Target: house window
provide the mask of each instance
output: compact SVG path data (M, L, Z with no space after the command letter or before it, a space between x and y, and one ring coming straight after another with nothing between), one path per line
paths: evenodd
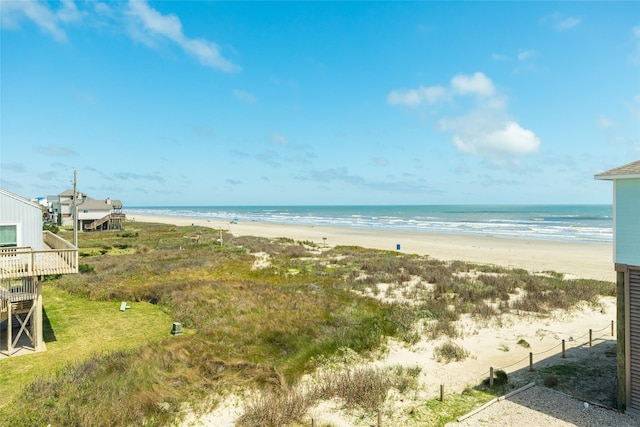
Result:
M17 225L0 225L0 247L17 247Z

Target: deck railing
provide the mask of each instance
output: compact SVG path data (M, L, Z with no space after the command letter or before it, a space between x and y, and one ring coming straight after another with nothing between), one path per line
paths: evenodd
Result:
M45 231L43 234L44 243L52 249L34 251L28 247L0 248L0 279L5 279L60 274L70 274L78 272L78 250L73 245L49 231Z

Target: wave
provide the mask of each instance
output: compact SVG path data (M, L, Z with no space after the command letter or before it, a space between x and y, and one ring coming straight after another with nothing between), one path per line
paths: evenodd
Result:
M407 231L481 235L512 238L520 238L580 242L611 243L613 238L613 223L609 206L566 206L562 212L560 207L527 207L520 209L481 209L471 206L466 210L459 207L455 210L432 206L418 207L386 206L351 207L347 206L326 207L311 207L292 206L288 207L132 207L125 211L130 214L170 216L177 216L202 219L252 221L304 225L317 225Z

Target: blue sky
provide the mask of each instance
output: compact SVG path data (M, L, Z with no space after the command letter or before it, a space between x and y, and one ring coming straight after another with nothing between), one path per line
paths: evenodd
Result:
M85 1L41 2L0 1L0 187L28 198L56 194L72 187L73 169L77 169L79 189L95 198L118 198L127 206L166 205L463 204L611 203L611 184L593 180L593 174L640 159L640 2L208 2Z

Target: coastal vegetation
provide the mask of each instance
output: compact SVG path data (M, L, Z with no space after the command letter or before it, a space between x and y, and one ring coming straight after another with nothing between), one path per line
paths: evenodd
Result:
M0 360L0 419L11 425L165 425L177 422L187 409L197 412L213 409L229 394L248 395L240 425L293 425L304 422L307 409L322 399L339 399L348 409L369 413L382 406L389 393L419 389L420 368L372 368L356 363L375 358L384 352L390 337L410 345L422 339L448 339L438 350L443 362L466 358L467 352L452 340L466 333L458 323L465 315L484 322L500 322L503 314L530 315L571 308L581 303L598 305L598 295L614 295L614 284L591 280L571 280L552 272L535 275L525 271L459 261L445 262L422 256L342 246L327 248L314 242L232 235L204 227L186 227L127 222L127 230L80 233L81 274L50 279L45 283L44 302L47 320L46 353ZM492 397L479 383L479 390L469 390L447 402L428 401L407 416L420 425L442 425ZM170 334L172 323L179 321L185 333L174 336ZM123 312L118 309L123 300L131 307Z

